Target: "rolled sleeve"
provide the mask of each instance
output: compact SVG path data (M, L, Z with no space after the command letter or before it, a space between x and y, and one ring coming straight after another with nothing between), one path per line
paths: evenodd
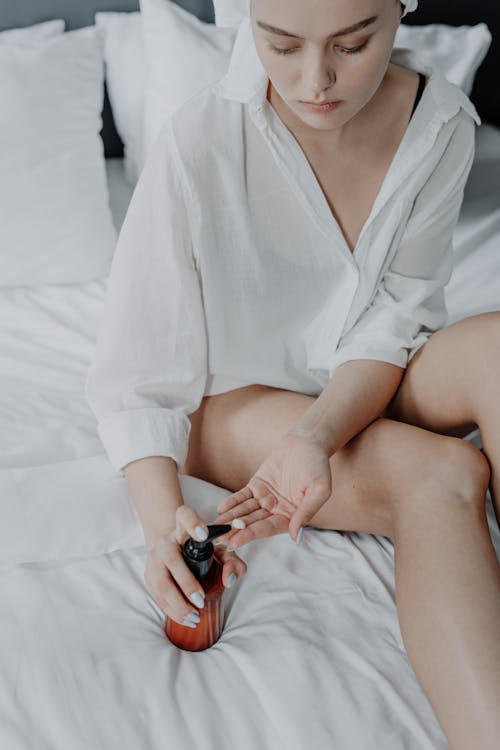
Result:
M451 276L453 264L453 234L460 212L465 187L474 157L475 124L472 118L462 113L439 162L418 194L398 248L391 263L381 278L372 302L340 340L329 366L330 377L343 362L356 359L372 359L390 363L405 369L419 348L424 345L432 333L445 325L448 317L443 290Z
M111 464L123 476L123 467L131 461L148 456L172 457L180 470L187 458L190 427L188 415L197 409L202 399L207 378L207 339L201 287L190 231L190 196L176 148L171 118L164 127L151 152L135 190L120 234L111 267L103 315L93 358L86 377L85 395L98 421L97 430Z

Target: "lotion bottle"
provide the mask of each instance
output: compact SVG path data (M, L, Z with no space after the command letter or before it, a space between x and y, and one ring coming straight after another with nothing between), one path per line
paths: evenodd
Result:
M182 649L190 651L198 651L206 649L213 645L219 638L223 630L224 610L223 594L225 588L222 581L222 565L214 555L214 547L211 540L232 530L232 526L225 524L207 525L208 531L208 538L201 542L189 537L184 544L182 550L183 559L194 575L201 584L205 592L205 606L199 609L200 621L195 629L176 622L166 615L164 630L167 637L173 644Z

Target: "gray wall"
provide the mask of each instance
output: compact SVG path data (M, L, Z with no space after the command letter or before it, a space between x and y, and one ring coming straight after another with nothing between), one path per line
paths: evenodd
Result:
M94 12L98 11L133 11L139 9L139 0L0 0L0 30L18 26L21 27L56 18L65 18L68 30L93 24ZM210 22L214 21L212 0L174 0L178 4L196 15L203 20Z

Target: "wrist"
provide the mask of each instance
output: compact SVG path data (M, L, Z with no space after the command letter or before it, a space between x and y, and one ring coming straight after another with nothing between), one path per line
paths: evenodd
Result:
M291 434L311 440L322 447L327 453L331 457L338 448L338 435L332 424L334 420L330 414L328 407L328 386L303 414L293 427L291 431Z
M176 527L176 517L174 513L169 522L163 523L162 527L152 527L147 521L145 522L140 518L143 530L146 547L148 551L154 547L158 541L175 531Z
M314 426L306 425L300 421L290 430L288 434L309 440L315 443L325 450L330 457L335 451L333 436L333 431L325 424L318 424Z
M131 463L125 467L125 474L131 498L137 512L143 531L145 542L148 549L156 543L160 538L165 536L176 528L176 517L177 509L184 503L176 465L172 459L165 457L147 457Z

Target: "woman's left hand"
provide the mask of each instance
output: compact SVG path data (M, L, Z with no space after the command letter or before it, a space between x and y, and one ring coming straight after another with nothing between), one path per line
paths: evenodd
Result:
M235 549L255 539L289 531L294 542L301 527L307 524L332 494L331 467L326 449L320 442L309 436L296 435L291 432L284 436L244 488L224 499L217 508L219 515L214 523L229 523L237 517L245 521L246 529L231 531L219 540L225 540Z

